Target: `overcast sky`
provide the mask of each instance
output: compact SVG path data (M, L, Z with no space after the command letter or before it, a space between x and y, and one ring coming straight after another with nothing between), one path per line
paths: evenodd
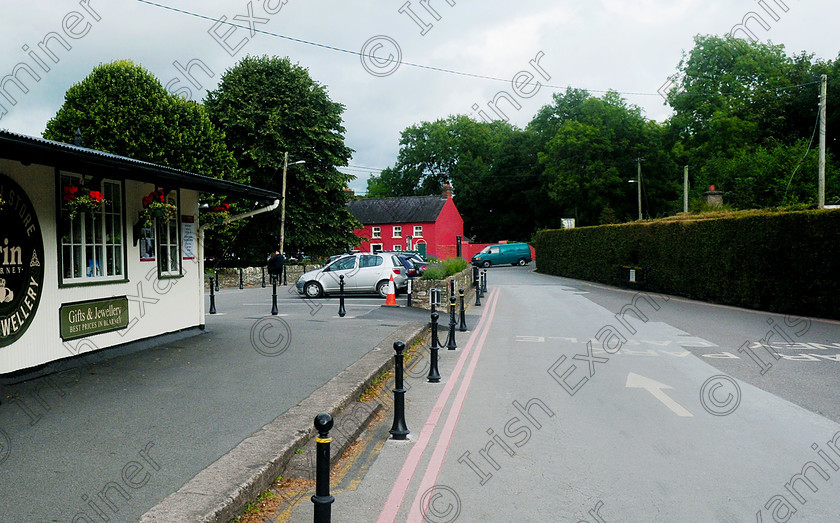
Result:
M364 193L369 167L377 171L395 163L401 130L413 124L463 113L480 118L502 118L487 106L503 91L511 98L498 100L499 111L515 125L524 126L543 105L550 103L552 94L569 86L590 89L594 95L611 88L625 93L626 100L642 107L648 117L662 121L670 114L658 93L674 72L683 52L692 49L694 34L727 34L751 12L760 15L766 27L754 16L748 26L759 40L785 45L790 55L805 49L823 59L836 59L840 46L836 31L840 8L836 0L538 0L506 1L430 0L425 8L418 0L209 0L195 1L159 0L155 3L207 17L200 18L136 0L37 0L22 2L4 1L2 7L0 78L15 72L29 92L22 93L10 82L0 85L0 102L8 112L0 118L0 128L38 137L61 105L65 91L88 75L96 65L126 58L145 66L173 91L200 101L218 82L222 73L247 54L286 56L307 69L314 80L327 86L332 99L345 105L346 142L355 152L349 171L359 177L350 187ZM195 86L178 68L189 64ZM214 23L222 18L242 26L237 28ZM37 82L27 75L27 66L41 78ZM58 33L70 49L66 50L52 32ZM384 58L362 60L360 53ZM401 57L403 64L387 60L388 56ZM48 51L38 49L46 37ZM2 87L17 103L4 98ZM262 30L289 38L267 35Z

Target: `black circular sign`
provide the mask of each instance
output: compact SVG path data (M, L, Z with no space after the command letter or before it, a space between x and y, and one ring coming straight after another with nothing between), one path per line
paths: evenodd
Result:
M43 291L44 269L44 253L42 233L35 209L25 192L16 182L0 173L0 221L3 225L0 235L0 347L8 346L20 338L30 325L34 318Z

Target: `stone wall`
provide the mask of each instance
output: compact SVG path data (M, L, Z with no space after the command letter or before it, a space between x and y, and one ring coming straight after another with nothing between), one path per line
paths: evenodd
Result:
M239 269L233 268L221 268L214 271L218 274L219 280L219 288L238 288L240 279L239 273ZM242 279L244 287L257 287L262 285L263 267L246 267L242 269ZM320 267L319 265L286 265L286 279L289 285L294 285L298 278L305 272ZM204 286L205 290L209 290L209 276L213 274L213 269L206 269L207 275L204 280ZM270 286L270 277L266 271L265 276L266 285Z
M432 309L429 302L430 296L430 289L437 288L441 290L441 304L449 304L449 297L450 281L454 280L456 288L454 293L457 299L459 295L459 289L463 288L465 292L465 301L474 300L473 271L472 267L468 267L463 271L444 280L430 280L416 279L412 281L412 306L429 310Z

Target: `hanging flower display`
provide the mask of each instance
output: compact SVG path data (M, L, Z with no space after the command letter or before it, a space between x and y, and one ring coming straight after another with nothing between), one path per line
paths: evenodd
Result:
M222 204L212 207L210 212L204 214L200 217L204 223L219 225L223 224L224 220L229 217L230 206L226 203L222 203Z
M71 221L81 212L99 212L106 201L101 192L95 190L91 190L86 187L71 184L63 187L63 203L62 208Z
M146 227L150 227L155 219L166 221L172 220L177 214L177 210L176 206L166 202L165 194L163 190L157 190L152 192L142 199L143 209L140 214L140 218Z

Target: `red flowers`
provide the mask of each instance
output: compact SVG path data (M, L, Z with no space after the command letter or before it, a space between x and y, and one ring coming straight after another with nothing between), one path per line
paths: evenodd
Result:
M76 198L76 194L79 190L79 187L74 185L70 185L68 186L64 186L63 191L63 201L67 202L71 201Z
M212 208L212 212L217 213L224 213L229 212L230 207L228 203L223 203L219 205Z
M97 191L90 191L89 196L97 202L101 202L103 200L103 196L101 192Z
M163 190L159 189L150 193L149 195L143 198L142 203L144 209L154 202L165 203L165 195Z

